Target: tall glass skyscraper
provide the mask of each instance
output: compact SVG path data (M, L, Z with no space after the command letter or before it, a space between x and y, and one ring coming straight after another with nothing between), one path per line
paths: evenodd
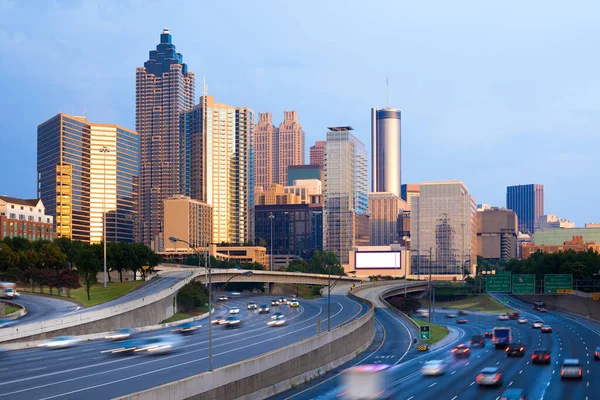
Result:
M113 124L103 124L88 122L85 117L73 116L61 113L38 126L37 164L38 176L38 195L46 206L46 212L54 217L57 236L93 243L101 242L103 233L103 214L106 213L106 231L107 241L121 241L132 242L137 239L138 193L140 160L139 153L140 141L136 132Z
M136 128L141 140L140 201L140 239L147 244L159 249L158 235L163 229L163 201L173 195L186 193L186 146L185 137L180 134L179 114L192 108L194 104L195 90L195 75L187 70L187 65L182 62L182 55L176 52L169 29L164 29L156 49L150 51L148 61L136 69Z
M324 186L324 204L323 249L329 251L334 251L338 256L342 264L347 264L349 260L349 253L356 245L369 245L369 229L367 212L368 208L368 176L367 153L364 145L352 132L352 127L331 127L327 133L327 139L325 147Z
M413 260L411 264L411 274L428 274L430 262L433 274L462 276L466 273L473 275L475 271L477 230L476 225L476 204L463 183L459 181L447 181L445 182L421 182L420 187L420 197L412 197L411 222L411 248L413 252ZM431 260L429 257L431 249Z
M376 110L374 107L371 111L371 129L372 151L372 192L388 192L392 193L398 197L401 197L401 113L399 109L387 108Z
M544 186L540 184L529 184L527 185L519 185L507 187L506 203L509 210L513 210L517 215L520 232L531 234L535 232L535 223L538 218L544 214Z
M233 107L215 102L213 96L201 96L200 103L191 110L181 114L181 135L189 145L189 155L186 160L189 172L189 195L194 199L202 201L212 206L212 243L246 243L254 241L254 163L252 143L254 124L254 112L246 107Z

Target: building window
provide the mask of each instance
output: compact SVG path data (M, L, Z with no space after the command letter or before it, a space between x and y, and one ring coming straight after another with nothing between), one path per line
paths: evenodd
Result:
M12 219L16 219L16 214L12 213L10 215L11 220Z
M11 209L14 209L14 205L11 205Z

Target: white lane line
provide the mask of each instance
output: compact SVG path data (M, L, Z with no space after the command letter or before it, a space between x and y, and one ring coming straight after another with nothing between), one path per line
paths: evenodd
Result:
M407 331L409 335L409 341L408 346L406 350L399 360L396 361L393 365L395 366L401 362L405 357L409 351L412 344L412 334L406 325L399 319L384 308L380 309L385 312L404 327Z
M525 364L528 365L530 362L529 361Z
M555 371L554 369L552 373L555 374L556 370Z
M45 369L48 367L38 367L40 368L30 369L29 368L28 372L36 371Z
M513 381L512 381L508 384L509 388L513 383Z
M522 374L523 370L520 370L519 374Z
M438 383L436 382L435 382L430 385L429 386L430 388L436 385Z
M467 366L471 363L468 362L464 365Z
M480 356L480 355L476 357L478 358L482 357Z
M588 380L586 387L589 387L589 382Z
M57 359L59 360L59 361L72 359L76 357L73 356L71 357L67 357Z
M42 357L38 357L36 358L30 358L23 360L26 361L32 361L44 359Z
M412 396L407 399L407 400L411 400L415 397L413 396Z
M500 362L499 361L495 364L498 365Z
M458 396L454 396L451 400L456 400Z
M469 386L469 387L474 385L475 383L476 382L472 382Z
M456 372L457 371L453 371L452 373L451 371L451 375L455 374Z

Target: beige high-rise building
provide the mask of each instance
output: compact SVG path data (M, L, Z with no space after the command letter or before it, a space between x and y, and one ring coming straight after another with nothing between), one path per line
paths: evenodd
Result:
M288 192L284 191L284 186L277 184L273 184L268 191L264 191L260 188L255 191L255 205L265 205L288 204L302 204L303 202L302 196L292 192Z
M271 113L259 113L259 121L254 130L254 156L255 168L254 183L256 187L261 187L266 191L274 184L287 185L287 166L304 164L304 131L299 123L296 111L284 111L284 121L276 128L272 122Z
M314 145L310 147L310 165L317 165L324 166L324 157L325 145L326 141L315 141Z
M414 197L419 197L420 193L420 185L418 184L402 184L401 187L401 199L405 201L408 205L408 209L411 209L412 199Z
M497 259L509 260L517 257L517 247L518 225L517 215L514 211L502 208L494 207L490 207L486 209L477 210L476 216L477 226L477 255L487 259L499 260Z
M207 204L183 195L176 195L164 201L164 251L173 251L190 250L190 248L185 242L179 242L174 243L169 240L170 237L175 237L189 243L192 249L207 247L211 240L211 226L212 216L211 207Z
M398 218L402 211L407 210L407 203L394 194L389 192L369 192L369 199L370 229L370 246L386 246L395 243L400 243L401 239L398 228Z

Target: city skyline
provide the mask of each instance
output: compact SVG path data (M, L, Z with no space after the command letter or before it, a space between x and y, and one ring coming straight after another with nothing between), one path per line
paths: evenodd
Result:
M531 16L536 29L531 29L530 20L518 19L510 30L493 17L482 15L483 21L496 27L477 38L464 32L477 28L474 22L438 26L446 36L428 35L409 21L395 33L386 21L369 33L360 29L351 35L366 35L366 41L357 42L327 31L341 48L328 55L322 46L314 49L317 59L307 57L312 34L324 36L321 16L308 15L306 10L289 6L296 17L282 37L265 39L260 32L250 34L251 40L265 40L264 49L282 51L275 60L267 59L254 49L241 49L232 63L232 54L224 54L221 62L207 55L223 49L194 37L191 17L177 18L171 9L161 15L123 3L105 6L92 22L80 16L95 14L95 3L74 3L68 7L49 3L33 11L6 1L0 5L0 14L8 16L1 31L3 59L0 63L8 96L14 99L1 112L8 122L2 135L9 151L2 150L2 157L21 166L19 174L6 177L2 193L27 199L35 194L35 125L63 111L132 128L135 120L132 72L156 44L156 36L165 26L171 29L178 47L197 76L206 76L218 100L232 104L244 104L257 112L270 111L277 116L287 109L295 109L302 115L307 144L324 139L326 126L342 122L354 126L361 140L368 145L369 108L385 105L385 77L390 76L390 106L404 110L402 182L456 179L464 180L477 201L502 206L505 186L538 181L546 186L546 211L576 222L577 226L600 219L594 205L598 189L586 184L593 176L593 152L559 144L566 131L592 150L599 140L592 132L597 119L592 68L566 75L574 62L588 69L595 64L567 48L565 43L584 43L589 39L569 36L573 26L597 29L586 17L594 12L567 10L566 15L541 7L530 4L522 10L523 16ZM372 38L384 34L401 37L412 28L419 34L416 46L402 39L404 67L390 58L380 66L365 59L341 71L337 68L325 66L341 52L352 51L356 54L382 51ZM443 70L433 66L441 61L441 44L453 54L463 54L465 48L475 48L475 54L467 53L470 64L451 56ZM502 67L523 56L529 42L539 60L527 59L518 70ZM219 4L202 8L210 24L216 24L225 7ZM138 14L143 23L123 30L109 20L117 15L125 21ZM430 18L443 23L442 15L461 16L448 5L440 4ZM307 39L297 35L299 21L305 20L318 27ZM548 38L563 37L550 51L532 32L542 32ZM477 52L486 40L496 47L496 54L485 57ZM262 17L277 22L274 16L291 10L275 6ZM119 62L106 69L101 58L110 52ZM567 185L578 188L576 205L571 200L572 192L558 190ZM232 12L237 21L252 8L245 5ZM413 4L404 13L420 15L426 11ZM70 24L52 22L52 15L62 15ZM24 63L9 63L17 54L24 57ZM428 67L421 69L417 56L423 56ZM324 13L336 9L335 4L324 5ZM37 61L39 56L48 58L42 69ZM346 83L360 75L357 87ZM428 48L429 54L420 53L417 46ZM356 15L349 6L344 15ZM65 55L77 52L76 60ZM382 10L378 6L366 16Z

